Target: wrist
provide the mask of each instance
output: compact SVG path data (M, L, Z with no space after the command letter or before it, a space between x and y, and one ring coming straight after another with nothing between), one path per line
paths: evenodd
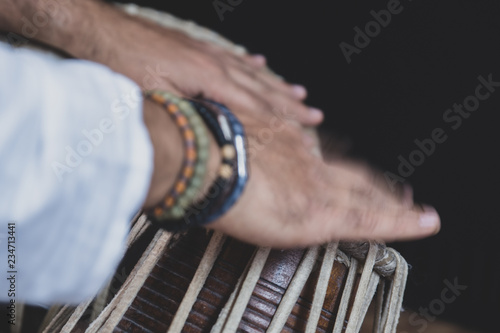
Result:
M163 199L164 196L174 183L178 172L182 166L183 153L182 140L180 135L176 126L166 113L161 106L147 99L144 99L143 114L144 121L149 133L154 152L153 173L148 194L144 204L145 208L150 208Z
M170 231L180 231L193 226L203 226L218 219L228 211L240 197L248 180L248 172L245 146L245 136L243 127L236 117L223 105L209 100L189 101L164 91L148 91L145 96L164 108L180 131L185 151L181 169L174 184L163 198L151 208L150 203L155 202L166 187L153 178L151 188L156 190L151 192L145 205L146 213L152 222ZM155 173L165 174L163 170L156 170L156 161L159 156L155 156ZM157 123L156 121L149 119L148 123ZM211 135L205 131L209 128Z
M151 208L163 200L176 181L182 166L185 150L179 129L163 107L155 102L145 98L144 103L144 120L149 132L154 151L154 169L147 198L144 204L144 208ZM220 151L213 137L207 130L209 141L209 156L206 162L206 170L200 190L197 194L195 200L203 196L214 181L217 175L217 170L220 163Z

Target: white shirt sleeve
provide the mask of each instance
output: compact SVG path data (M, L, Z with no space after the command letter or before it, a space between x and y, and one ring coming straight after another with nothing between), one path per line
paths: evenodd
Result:
M125 241L131 218L140 208L147 194L153 167L153 150L142 116L142 97L138 86L128 79L100 65L80 60L58 60L34 51L13 49L0 44L0 301L51 303L57 302L76 303L94 295L112 275L124 252Z

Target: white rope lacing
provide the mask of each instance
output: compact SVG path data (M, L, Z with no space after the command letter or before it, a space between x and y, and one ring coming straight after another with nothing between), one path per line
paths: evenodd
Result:
M398 322L407 271L407 265L396 251L382 247L375 243L370 243L359 281L353 305L349 317L345 333L355 333L359 331L374 296L377 292L374 328L374 332L393 333ZM270 251L270 248L258 248L236 285L226 304L220 313L217 321L211 329L211 333L227 333L236 332L250 298L257 283ZM267 332L272 333L281 332L298 298L314 267L319 255L319 246L308 249L297 269L268 327ZM194 277L203 275L202 279L193 279L189 287L185 297L175 315L168 333L176 333L180 332L212 267L218 252L209 250L213 247L221 248L223 237L214 232L213 237ZM339 258L346 258L345 254L338 250L338 243L330 243L326 247L305 333L315 332L319 321L332 270L337 254L341 254ZM353 289L356 283L359 261L351 256L347 277L339 307L333 333L339 333L343 330ZM385 281L375 270L375 264L388 256L396 258L396 267L388 298L384 301L384 291ZM389 274L386 268L379 266L385 274Z
M172 234L163 230L157 232L152 241L118 292L111 301L104 309L96 320L87 328L86 333L108 332L112 332L130 306L160 257L166 248L172 236Z
M91 311L94 316L90 318L92 322L102 311L105 304L103 298L107 297L112 280L111 279L99 293L94 300L90 299L79 304L76 308L66 305L65 306L57 305L52 306L47 313L40 327L39 332L44 333L59 332L70 332L77 324L80 319L88 310L89 305L93 304ZM145 215L140 212L134 217L131 224L132 226L127 238L127 248L130 248L139 238L144 232L148 228L149 224Z
M358 326L359 322L358 318L364 318L365 314L363 312L365 308L365 304L368 298L371 300L373 295L370 295L369 292L370 286L373 284L372 279L373 279L372 274L378 248L375 244L371 244L363 269L361 277L359 283L353 306L351 311L350 318L345 333L355 333L359 331Z
M235 332L242 317L256 285L259 279L270 252L270 248L258 248L246 273L246 276L241 283L241 287L235 290L236 293L233 298L234 300L228 311L227 318L223 321L221 331L216 330L212 332L222 332L224 333ZM213 327L220 326L217 324Z
M168 331L168 333L180 333L185 323L190 311L195 303L199 293L201 290L221 250L226 237L221 233L215 231L210 241L199 265L184 297L175 315Z
M408 265L402 256L396 250L388 248L388 250L394 255L397 261L397 266L392 281L388 299L386 301L386 305L384 313L382 317L383 331L385 333L395 333L401 309L408 271Z
M358 261L351 257L351 262L346 282L344 286L344 290L342 294L341 300L337 314L336 321L334 326L333 333L341 333L343 329L350 299L356 276L357 272L358 265Z
M310 313L306 328L305 333L312 333L316 332L316 328L318 324L328 287L333 266L338 246L338 243L332 242L327 245L324 256L314 295Z
M270 251L270 248L260 248L255 252L254 257L246 267L242 275L238 280L234 289L224 307L221 311L215 324L211 329L211 333L220 332L224 329L231 329L234 324L239 325L239 319L242 315L251 296L251 292L250 294L241 295L242 289L244 286L245 290L251 290L252 292L259 278ZM238 295L239 304L234 304ZM248 277L249 271L253 271L252 276ZM232 318L228 321L228 316L231 312ZM244 280L246 285L242 286Z
M308 250L296 271L274 315L267 332L273 333L277 333L281 332L293 308L296 303L305 284L313 268L319 253L319 247L315 246Z
M377 259L382 253L378 244L370 243L364 264L354 257L349 257L338 248L338 243L330 243L326 247L321 266L305 333L312 333L316 331L328 287L333 266L336 259L349 268L332 333L341 333L347 320L346 333L354 333L359 332L369 306L377 293L375 304L375 317L373 333L395 333L403 296L408 268L403 258L394 249L384 249L397 262L386 297L385 292L386 279L382 278L375 270ZM141 288L160 255L165 249L171 234L160 231L154 238L150 245L118 293L87 329L86 333L109 332L116 326ZM258 248L242 274L210 333L229 333L236 332L269 255L270 248ZM218 232L214 232L195 274L169 328L167 333L180 333L184 327L190 312L212 269L227 237ZM281 332L285 326L288 318L302 291L319 257L321 247L314 247L307 250L298 267L266 331L272 333ZM81 304L69 317L61 331L69 332L74 328L90 301ZM357 283L357 290L353 301L351 297ZM357 282L358 268L361 268L361 276ZM348 309L351 301L353 305L347 319Z

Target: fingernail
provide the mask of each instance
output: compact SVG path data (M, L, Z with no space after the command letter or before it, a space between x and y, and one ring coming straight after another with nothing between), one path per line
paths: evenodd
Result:
M320 110L316 108L309 108L309 111L310 117L314 119L315 120L319 121L323 119L323 112Z
M301 85L293 85L292 87L293 93L296 97L301 98L305 98L307 94L307 91L305 87Z
M432 207L428 206L424 206L424 212L420 214L419 223L420 227L425 228L436 228L440 225L440 220L439 216L436 211Z
M266 57L264 55L258 54L254 54L256 55L252 55L253 60L260 65L265 65L266 63Z

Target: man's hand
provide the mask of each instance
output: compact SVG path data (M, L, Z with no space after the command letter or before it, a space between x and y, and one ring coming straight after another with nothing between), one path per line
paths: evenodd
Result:
M417 209L408 201L400 200L377 183L371 170L339 159L326 163L318 156L311 154L311 140L304 133L301 124L314 125L321 121L322 114L312 111L301 103L306 94L304 90L284 83L265 71L262 58L238 56L212 45L194 40L178 32L163 29L130 17L107 5L90 0L83 1L60 0L62 4L35 38L77 57L102 63L130 77L145 89L164 89L187 97L201 95L223 103L233 110L244 126L249 137L250 165L251 176L246 190L233 208L220 220L209 226L235 237L255 244L282 247L317 244L336 239L358 239L397 240L426 237L439 231L439 215L431 208ZM158 120L161 112L145 102L145 117L155 149L155 173L146 206L159 201L173 181L173 174L167 170L178 170L180 158L171 158L162 152L175 152L177 145L169 145L169 139L164 135L173 135L174 127L168 125L168 119ZM21 32L22 21L14 16L20 13L29 19L42 9L29 6L38 2L31 0L16 0L10 11L12 15L0 27L17 33ZM209 168L213 175L216 167L214 162ZM276 117L276 110L287 117ZM11 3L15 0L3 0L2 4Z
M322 111L307 107L302 103L307 93L304 87L297 85L291 85L271 74L265 67L265 58L258 56L238 55L210 43L195 40L180 32L164 28L128 15L116 8L98 1L88 0L73 1L69 0L3 0L1 4L10 11L19 13L8 18L8 24L1 24L0 27L20 34L27 21L36 23L43 20L43 26L39 27L33 38L63 51L75 57L101 63L131 78L145 90L162 89L186 97L202 96L222 103L234 110L250 110L255 115L270 113L276 108L285 108L296 117L297 121L305 125L318 125L323 119Z
M407 189L398 197L385 186L373 171L359 163L349 162L344 159L332 159L327 162L312 152L314 141L304 135L298 124L283 117L276 117L272 125L253 116L243 116L239 118L244 123L249 142L259 148L249 154L250 179L241 198L226 215L208 226L250 243L281 248L319 244L334 240L363 240L370 239L391 241L427 237L439 231L439 217L433 208L423 208L414 207L411 192ZM144 106L144 116L155 150L155 168L146 206L150 206L161 200L174 181L176 173L180 166L182 152L180 136L177 129L164 110L154 103L146 100ZM205 181L205 189L213 182L220 158L213 138L211 138L212 146L208 175ZM263 142L262 129L274 129L272 137L268 136Z
M321 158L311 152L311 145L294 123L280 119L281 130L274 133L273 139L261 144L261 149L255 152L250 159L251 176L247 188L240 199L227 215L209 226L250 243L283 248L319 244L334 240L375 240L390 241L423 238L437 233L440 228L440 218L432 207L421 208L413 205L411 191L406 188L405 195L398 197L382 184L376 174L368 168L359 164L340 159L332 160L327 163ZM255 118L243 118L249 141L259 141L259 131L269 126Z

